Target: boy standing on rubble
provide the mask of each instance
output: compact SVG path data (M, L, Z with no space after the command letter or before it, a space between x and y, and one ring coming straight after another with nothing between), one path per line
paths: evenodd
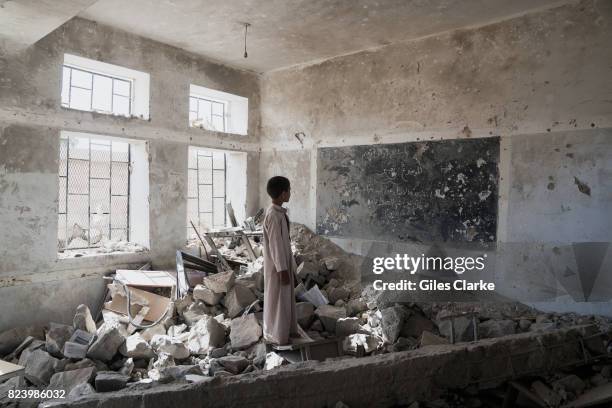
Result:
M264 255L264 316L263 333L266 341L281 345L288 344L291 336L298 334L295 305L294 284L294 274L297 267L291 249L291 244L289 234L289 220L286 209L281 206L290 199L290 182L286 177L276 176L269 179L267 183L267 192L273 202L267 209L263 223Z

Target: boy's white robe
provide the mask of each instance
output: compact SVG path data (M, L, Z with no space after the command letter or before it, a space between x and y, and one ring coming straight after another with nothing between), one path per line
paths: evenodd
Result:
M291 335L298 334L296 317L294 287L294 277L297 267L291 249L288 220L285 208L272 204L267 210L263 223L264 283L264 318L263 331L265 340L278 344L287 344ZM279 272L284 270L289 271L290 283L282 286Z

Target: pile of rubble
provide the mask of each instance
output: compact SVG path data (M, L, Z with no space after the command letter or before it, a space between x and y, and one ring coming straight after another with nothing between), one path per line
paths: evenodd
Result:
M170 310L157 325L141 329L124 315L112 310L103 310L103 319L96 324L87 306L81 305L77 308L72 325L51 323L45 331L39 328L19 328L0 334L0 357L25 367L25 376L27 388L46 389L64 389L70 398L98 392L113 391L143 383L202 382L216 376L228 376L269 369L290 363L279 354L267 350L262 337L263 267L260 244L254 243L253 248L259 258L234 271L227 271L206 276L187 296L170 304ZM573 315L544 314L520 304L446 304L436 303L384 304L370 288L361 288L359 268L363 258L345 252L330 241L316 235L302 225L292 225L291 232L294 251L298 265L296 295L298 322L311 339L342 338L345 353L351 356L362 356L408 350L426 346L469 341L523 332L547 330L584 323L595 323L609 330L609 320ZM610 379L611 365L595 366L586 380L566 373L537 380L536 391L561 402L575 398L591 386L600 385ZM451 393L448 398L422 406L479 406L478 389ZM229 258L240 259L248 256L240 245L230 245L230 239L215 240L220 253ZM8 390L18 387L18 380L13 378L0 384L0 403ZM123 296L121 287L111 285L111 294ZM134 316L143 315L134 310Z

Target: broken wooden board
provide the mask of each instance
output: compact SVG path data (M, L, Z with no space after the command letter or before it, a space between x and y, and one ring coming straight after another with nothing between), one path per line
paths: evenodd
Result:
M2 360L0 360L0 381L11 378L17 376L22 376L25 371L25 367Z
M165 271L132 270L117 270L116 273L115 279L129 286L152 287L172 287L176 285L176 279L169 273Z
M132 305L139 304L138 298L142 298L146 302L146 306L150 309L144 317L145 320L152 322L156 321L164 315L172 299L136 288L129 288L131 295ZM127 316L127 295L120 293L116 293L111 301L106 303L104 308ZM133 317L139 310L132 310L131 313Z

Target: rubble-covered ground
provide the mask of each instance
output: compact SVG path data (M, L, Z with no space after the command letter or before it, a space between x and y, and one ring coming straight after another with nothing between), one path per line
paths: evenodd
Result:
M25 366L25 387L32 389L65 389L68 398L136 386L143 383L200 382L212 376L230 376L260 370L270 370L290 363L279 354L268 352L262 338L263 270L260 244L254 244L258 260L235 270L207 276L189 295L172 305L171 313L158 325L142 330L130 324L126 316L107 310L103 310L103 320L96 323L86 305L77 307L72 325L51 323L45 328L29 327L17 328L0 334L0 355L5 360ZM362 257L348 254L325 238L319 237L303 226L294 224L291 233L298 267L297 310L299 324L312 339L342 337L347 358L409 350L434 344L447 344L451 336L449 315L453 316L455 342L473 341L476 318L478 338L498 337L521 332L550 330L580 324L595 324L602 330L609 330L610 320L600 317L542 313L518 303L430 303L384 304L370 288L362 288L358 275ZM575 399L589 389L607 384L612 376L611 361L602 361L566 372L548 373L526 379L530 391L544 399L553 407ZM497 406L490 402L505 392L504 386L484 391L476 387L459 390L448 390L443 400L415 402L411 407L466 407ZM219 250L229 258L247 260L246 248L227 239L217 239ZM8 390L20 387L16 378L0 383L0 405L18 404L6 398ZM304 293L318 288L328 304L314 305ZM121 294L122 286L115 285L110 287L112 295ZM146 300L136 299L140 307L146 307ZM21 401L20 406L35 405L35 402Z

